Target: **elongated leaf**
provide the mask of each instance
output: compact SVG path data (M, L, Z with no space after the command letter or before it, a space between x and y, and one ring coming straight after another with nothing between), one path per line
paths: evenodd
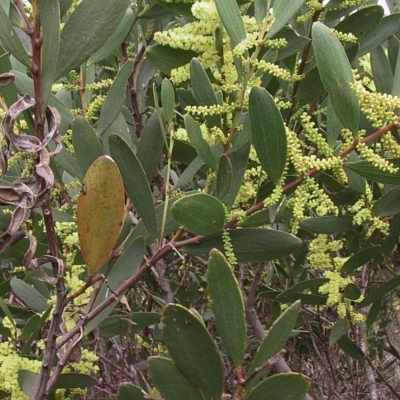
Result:
M382 19L384 15L384 9L380 6L371 6L369 7L365 7L350 15L335 26L335 30L345 33L351 33L360 39L377 26Z
M317 66L319 71L322 82L329 95L336 114L342 123L344 127L349 129L356 135L359 127L360 111L358 100L354 91L350 88L350 84L354 81L349 61L343 48L339 40L333 34L329 28L320 22L315 22L312 29L313 48Z
M361 303L358 304L358 307L361 308L365 307L375 302L380 300L400 285L400 276L397 276L389 281L382 284L377 287L370 292Z
M248 158L250 150L250 141L246 141L245 144L235 151L228 156L232 166L232 178L230 187L228 191L224 196L223 201L227 208L230 209L234 203L243 181L244 174L245 174L248 162ZM243 131L238 134L243 134Z
M268 378L255 387L244 399L248 400L304 400L310 385L310 381L303 375L296 373L283 373L281 374L275 375Z
M271 38L277 34L295 15L303 4L304 4L305 0L293 0L289 2L285 0L277 0L274 2L273 13L275 20L272 25L267 34L266 38Z
M249 112L251 125L252 141L261 165L271 180L277 184L282 175L285 167L287 155L287 142L284 123L280 112L273 98L264 88L258 87L253 87L250 93L249 104Z
M295 325L301 306L300 300L292 305L274 322L260 346L249 368L249 373L252 372L278 353L284 346Z
M379 255L381 250L381 246L371 246L363 249L358 252L348 259L343 265L340 271L343 274L347 274L351 272L365 264L373 259Z
M161 88L161 103L168 123L171 123L173 117L175 105L175 95L173 86L171 82L168 78L164 78Z
M61 33L61 37L56 77L58 78L64 75L84 62L95 52L102 47L111 36L117 28L127 9L129 4L129 0L98 0L94 2L91 0L83 0L77 7L67 21Z
M202 390L217 399L221 398L223 390L223 372L222 361L217 348L212 338L202 322L195 314L180 305L170 304L164 308L162 321L164 325L164 329L163 333L166 347L174 363L181 373Z
M27 75L15 70L10 71L14 74L15 78L15 84L20 93L28 94L33 97L35 96L34 88L32 79L27 76ZM74 117L69 108L60 100L52 94L50 94L48 104L56 108L60 114L64 123L71 124L73 121Z
M217 0L215 1L218 13L231 41L231 45L232 49L238 44L246 38L246 32L239 7L236 0Z
M213 248L210 253L210 257L208 263L207 275L208 289L211 302L211 307L215 317L215 322L220 336L229 356L238 371L241 369L246 347L246 331L245 314L243 298L236 279L229 264L221 252Z
M363 37L360 43L360 47L356 57L360 57L366 54L375 48L381 45L393 35L397 32L400 27L400 13L394 13L394 14L384 17L376 27L365 35Z
M106 338L122 335L129 332L133 333L141 330L151 325L156 324L160 322L161 314L154 312L133 312L135 313L113 315L106 318L98 327L100 336ZM128 260L126 260L125 266L129 267ZM144 246L143 249L144 252Z
M51 92L51 87L54 81L56 71L60 40L60 8L58 0L40 0L39 3L40 16L43 34L42 55L42 93L44 106L45 104L46 106Z
M159 161L162 153L164 144L163 133L156 112L154 112L146 122L142 135L137 146L137 152L136 154L141 164L149 182L151 182L157 170Z
M164 237L175 231L179 228L179 223L172 217L171 212L171 206L177 200L174 198L170 198L167 207L167 211L165 224L164 229ZM147 245L153 243L152 239L142 220L141 219L134 229L129 237L128 242L129 243L134 240L141 236L146 240ZM161 233L161 227L163 219L165 203L161 203L155 208L158 227L157 238Z
M351 357L357 360L362 363L363 361L364 363L364 355L360 348L347 336L342 336L338 341L337 339L337 343L342 350Z
M145 392L143 392L141 388L132 384L128 383L121 383L118 388L117 400L127 400L125 399L134 400L145 400L147 396Z
M3 7L5 6L0 3L0 37L2 45L19 61L26 66L30 66L30 60L26 50L19 38L13 26L11 21Z
M120 137L116 135L109 135L109 143L111 155L114 157L120 170L126 191L131 200L142 219L148 231L153 239L156 238L157 232L157 223L155 213L155 208L151 190L144 171L137 157L132 151L126 142Z
M390 190L384 194L381 198L377 200L372 209L375 215L380 216L391 216L400 213L400 187L395 187Z
M19 278L13 277L10 282L11 288L13 292L26 306L39 312L45 311L48 307L46 300L41 294L41 293L32 286L27 283Z
M99 140L95 132L88 121L83 116L76 116L73 122L72 129L72 140L74 148L74 152L78 162L82 175L84 176L89 168L98 157L102 156L104 152Z
M354 218L350 215L344 215L342 216L334 216L314 217L303 220L300 224L301 227L314 233L331 234L339 234L351 230L353 226L352 222Z
M232 166L230 160L224 153L220 159L218 164L217 175L217 181L216 186L217 196L224 204L224 198L229 192L231 186L232 176Z
M331 344L336 343L341 337L347 333L347 330L349 326L349 320L347 319L339 319L334 325L331 331L329 342Z
M125 198L124 189L121 175L115 162L109 156L101 156L94 162L88 170L83 181L84 186L78 199L77 212L78 235L82 254L86 262L89 276L94 275L103 265L108 259L118 238L123 223Z
M225 211L221 202L213 196L203 193L198 193L186 196L176 201L171 209L172 216L190 232L195 234L206 235L210 235L214 233L222 231L225 218Z
M154 44L156 45L149 46L146 51L146 56L154 66L162 72L169 75L171 71L171 69L180 67L190 62L192 58L198 55L196 52L189 50L175 49L168 46L164 46L159 44Z
M381 45L371 51L371 64L372 74L376 87L379 92L384 93L390 94L392 90L393 84L393 74L391 70L390 64L386 54Z
M134 17L134 13L132 9L128 8L118 26L102 47L89 57L88 65L91 65L105 59L112 54L115 49L120 46L123 41L127 36L132 26L133 21Z
M212 87L211 82L207 74L199 60L197 58L193 58L190 63L190 77L193 94L198 104L204 106L210 106L218 104L218 100ZM206 119L210 127L217 126L219 127L221 124L221 119L219 115L213 115L211 116L207 116Z
M61 374L55 385L55 388L60 389L88 388L93 386L98 383L97 379L87 374L75 372L67 372L62 374Z
M149 362L149 371L155 385L165 400L204 400L204 396L198 388L184 376L171 360L163 357L150 357Z
M391 173L386 171L383 171L376 167L372 164L367 161L360 161L358 162L350 162L346 163L346 168L348 168L352 171L365 178L377 182L390 184L395 185L400 185L400 172L395 173Z
M188 135L191 144L195 147L198 154L203 161L209 168L216 169L217 165L214 155L212 154L210 146L204 138L203 138L200 126L197 121L192 118L189 114L186 114L184 118L185 125Z
M122 104L125 102L127 81L133 70L133 60L128 60L121 68L116 77L108 92L106 100L102 108L97 127L97 135L100 137L107 129L113 122L121 111Z
M271 230L267 229L240 229L228 231L233 245L234 252L239 262L253 262L273 260L280 257L288 255L298 250L302 245L302 241L297 237L282 231ZM224 247L220 235L214 235L204 239L201 243L184 247L183 250L189 254L206 258L212 248L216 248L223 252Z
M144 238L140 237L127 245L125 249L120 256L107 275L107 282L104 282L97 296L92 308L94 308L104 300L111 295L111 290L115 290L126 280L134 274L140 266L142 262L145 249L145 243ZM100 313L87 324L85 332L87 334L97 327L109 316L116 306L118 302L114 302Z

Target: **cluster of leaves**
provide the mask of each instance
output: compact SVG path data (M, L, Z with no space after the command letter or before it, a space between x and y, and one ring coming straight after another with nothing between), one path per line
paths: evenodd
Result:
M0 398L77 398L82 392L93 398L111 396L123 399L299 399L328 396L357 398L367 391L373 400L388 393L399 399L397 384L386 379L386 362L391 356L395 366L400 358L390 331L391 307L395 307L395 291L399 285L397 245L400 233L400 137L397 129L400 106L400 14L394 1L387 1L391 14L387 16L376 1L356 0L252 0L80 0L11 0L0 3L0 113L2 120L0 208L0 250L2 254L0 284Z

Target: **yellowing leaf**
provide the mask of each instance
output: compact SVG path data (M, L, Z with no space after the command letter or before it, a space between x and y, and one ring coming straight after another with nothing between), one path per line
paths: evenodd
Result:
M95 160L86 173L82 190L78 200L78 233L82 254L87 264L89 277L94 275L103 265L107 261L119 235L122 226L124 213L124 188L121 175L115 162L108 156L103 155Z

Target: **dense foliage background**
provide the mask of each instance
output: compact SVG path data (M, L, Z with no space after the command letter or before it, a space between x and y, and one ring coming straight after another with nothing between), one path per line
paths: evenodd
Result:
M355 0L136 0L3 0L0 5L0 110L1 124L0 249L0 397L15 399L135 399L198 400L225 399L267 400L400 398L398 320L400 205L400 138L398 129L400 104L400 3L396 0L386 0L390 15L375 1Z

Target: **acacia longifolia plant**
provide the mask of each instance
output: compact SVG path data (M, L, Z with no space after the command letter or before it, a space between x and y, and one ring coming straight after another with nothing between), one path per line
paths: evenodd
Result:
M1 121L0 177L0 397L12 399L49 399L270 400L400 398L398 320L400 205L400 137L398 132L400 103L400 11L397 0L386 0L388 12L370 0L8 0L0 3L0 115Z

